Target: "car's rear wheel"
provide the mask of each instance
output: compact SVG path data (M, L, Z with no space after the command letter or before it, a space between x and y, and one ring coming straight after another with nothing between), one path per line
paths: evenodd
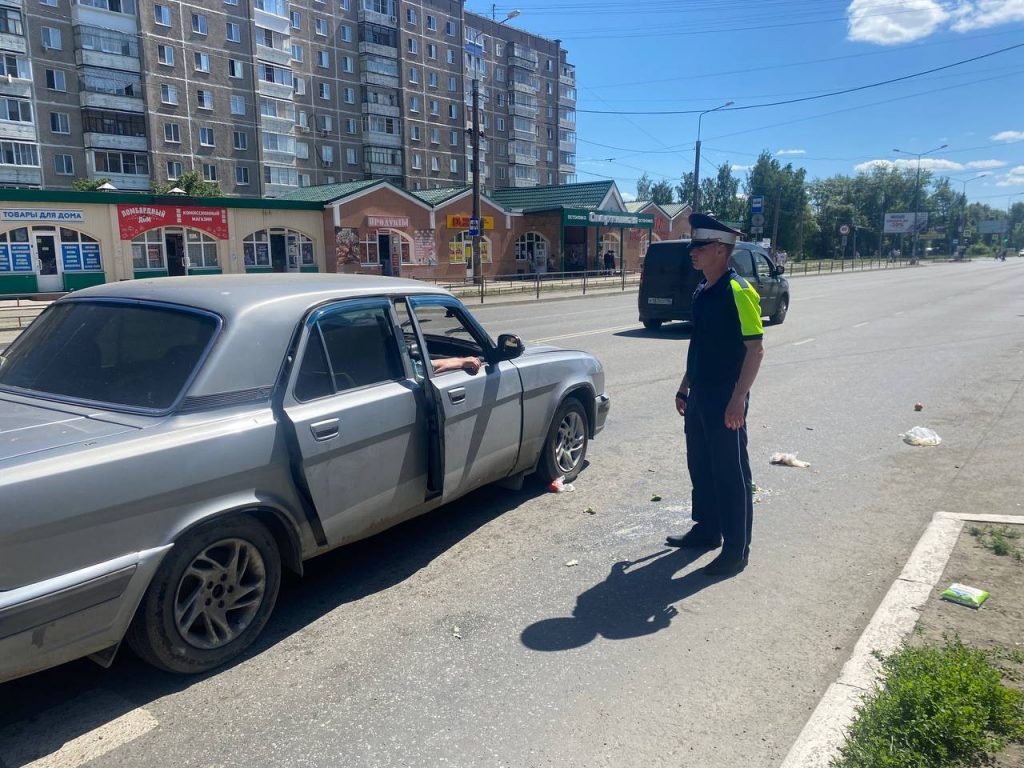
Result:
M575 479L582 468L588 446L589 422L586 411L580 401L574 398L567 398L559 407L554 417L546 439L539 471L544 482L550 482L561 477L567 482Z
M649 319L643 321L643 325L646 329L651 330L659 330L663 322L662 320Z
M775 313L769 317L770 321L773 325L783 324L788 311L789 299L788 295L783 295L780 300Z
M281 576L280 555L273 535L259 522L247 515L205 524L187 533L176 543L159 568L142 601L127 635L128 644L145 661L167 671L182 673L200 673L221 665L243 652L261 633L276 602Z

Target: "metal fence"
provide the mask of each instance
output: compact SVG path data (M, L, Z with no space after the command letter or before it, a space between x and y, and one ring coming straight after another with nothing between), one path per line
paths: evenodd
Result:
M484 275L477 282L474 278L456 279L421 279L448 290L465 300L478 297L481 304L487 296L532 295L536 298L556 292L578 292L582 295L596 291L606 292L621 291L639 284L641 272L629 270L595 270L560 273L547 273L496 275Z

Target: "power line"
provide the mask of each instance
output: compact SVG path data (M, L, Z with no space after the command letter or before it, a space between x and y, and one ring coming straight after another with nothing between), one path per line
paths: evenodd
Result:
M971 63L1024 47L1024 42L994 51L919 72L869 84L793 99L750 105L732 107L718 111L725 112L743 111L808 102L841 95L858 92L909 80L926 75ZM621 111L589 110L577 108L576 113L615 115L674 115L701 114L707 110L645 111Z

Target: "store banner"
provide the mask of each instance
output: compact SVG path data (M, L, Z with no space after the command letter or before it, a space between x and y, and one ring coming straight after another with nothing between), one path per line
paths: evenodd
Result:
M608 227L631 227L654 228L655 218L653 214L634 214L611 211L576 209L563 209L563 226Z
M366 226L371 229L381 228L386 229L405 229L409 227L409 218L398 216L367 216L366 222Z
M85 221L83 210L45 209L22 209L6 208L0 211L0 221L9 222L21 221L44 222L81 223Z
M128 241L149 230L171 226L180 226L201 230L219 240L228 240L229 234L226 208L164 205L117 205L121 241Z
M457 215L447 215L447 228L451 229L468 230L470 226L471 215L455 214ZM484 230L494 230L494 217L484 216L482 220Z

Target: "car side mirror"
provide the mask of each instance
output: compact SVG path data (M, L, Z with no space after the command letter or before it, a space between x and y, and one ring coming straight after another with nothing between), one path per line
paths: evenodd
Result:
M784 265L778 265L776 268L777 274L780 275L784 274L785 270L785 269Z
M525 348L523 342L519 337L513 334L501 334L498 338L497 343L498 355L500 360L512 360L522 355Z

